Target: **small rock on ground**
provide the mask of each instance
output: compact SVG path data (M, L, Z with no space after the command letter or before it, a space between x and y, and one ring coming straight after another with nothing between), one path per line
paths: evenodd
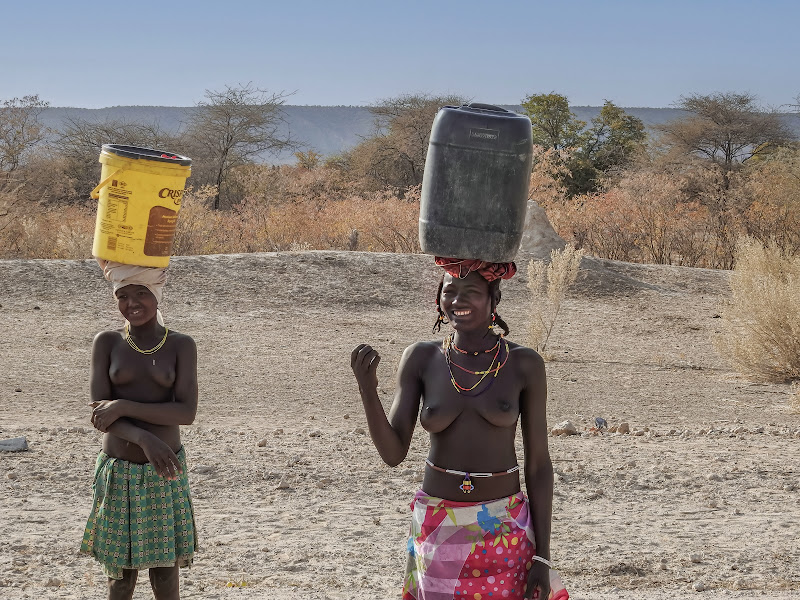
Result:
M21 437L13 438L5 440L0 440L0 451L19 452L28 450L28 446L26 438L23 436Z
M551 431L551 435L555 436L566 435L576 435L578 432L576 427L571 421L567 420L556 425Z

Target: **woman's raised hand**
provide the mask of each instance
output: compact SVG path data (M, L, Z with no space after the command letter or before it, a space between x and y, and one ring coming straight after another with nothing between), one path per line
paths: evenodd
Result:
M351 352L351 367L357 380L360 389L365 391L368 390L377 390L378 381L376 371L381 358L377 351L367 344L360 344Z

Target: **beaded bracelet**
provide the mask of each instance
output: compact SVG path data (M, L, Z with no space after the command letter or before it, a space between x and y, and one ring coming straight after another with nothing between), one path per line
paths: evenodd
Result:
M553 569L554 567L553 563L549 560L537 555L533 555L531 559L542 563L546 565L550 568Z

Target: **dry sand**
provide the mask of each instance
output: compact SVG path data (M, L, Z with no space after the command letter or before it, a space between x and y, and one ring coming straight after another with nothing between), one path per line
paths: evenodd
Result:
M437 270L427 256L326 252L174 258L164 307L169 326L193 336L198 342L201 396L197 421L184 429L201 546L193 568L181 571L183 598L387 599L399 597L410 500L419 483L428 439L418 427L407 461L392 470L381 463L367 435L359 397L349 367L349 350L361 341L372 342L384 356L379 372L385 406L391 402L394 370L404 346L430 336ZM728 291L725 272L587 260L550 342L548 419L551 425L570 418L583 432L600 415L612 425L625 421L644 434L550 437L550 447L556 472L552 553L573 598L800 598L799 417L789 409L789 386L751 383L735 374L714 350L710 340L719 324L717 307ZM109 289L92 261L0 261L0 439L26 436L30 451L0 454L0 598L105 598L101 568L77 551L90 504L91 476L101 436L91 428L87 405L88 363L92 337L97 331L121 325ZM517 341L525 341L527 293L522 275L507 283L500 308ZM142 577L134 598L152 598L146 577Z

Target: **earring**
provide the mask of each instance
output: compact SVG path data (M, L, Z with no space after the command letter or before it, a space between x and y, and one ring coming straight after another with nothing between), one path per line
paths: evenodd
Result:
M440 304L438 301L434 302L436 308L437 314L437 323L441 322L444 323L445 321L444 316L445 316Z
M443 312L437 303L437 318L435 323L433 327L433 332L435 333L441 330L442 323L446 323Z

